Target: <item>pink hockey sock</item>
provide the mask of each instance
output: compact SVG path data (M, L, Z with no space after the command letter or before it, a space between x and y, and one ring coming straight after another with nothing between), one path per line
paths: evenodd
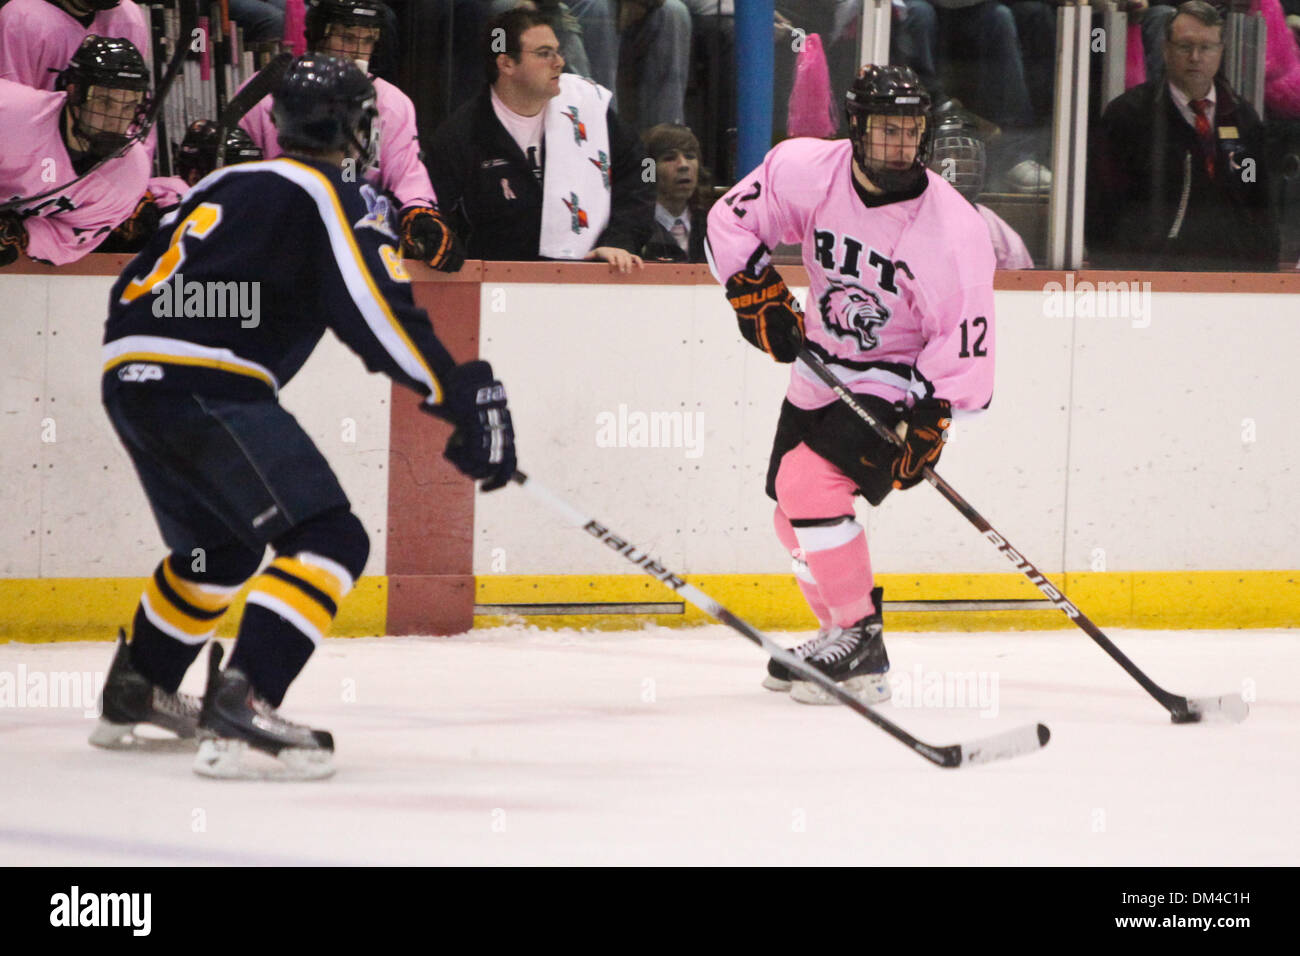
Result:
M779 512L788 518L821 597L830 610L831 622L839 626L851 625L875 610L871 597L873 578L865 532L854 518L853 497L856 487L849 478L805 445L801 444L783 456L776 479Z
M778 538L796 561L795 574L796 580L805 599L818 621L820 628L828 628L832 623L830 610L805 560L794 529L788 518L778 504L774 513L774 524Z

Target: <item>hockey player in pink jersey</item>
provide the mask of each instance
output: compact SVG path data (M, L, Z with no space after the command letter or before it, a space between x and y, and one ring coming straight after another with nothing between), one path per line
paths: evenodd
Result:
M393 195L398 203L404 254L445 272L457 272L464 263L464 252L458 238L437 210L436 196L420 153L414 105L400 89L380 78L371 76L377 95L381 132L379 167L367 177ZM384 6L376 0L313 0L306 9L306 32L308 47L313 51L351 58L368 74L369 58L380 35ZM281 154L267 96L252 108L239 123L270 160Z
M128 40L88 36L61 75L54 93L0 79L0 204L49 193L0 211L0 266L10 264L23 251L31 258L59 265L77 260L95 248L114 227L131 217L146 190L151 164L143 146L137 141L78 181L77 177L127 146L135 132L148 90L148 75L142 56ZM71 183L66 189L50 190L62 183Z
M142 8L131 0L7 0L0 8L0 78L48 91L56 90L56 79L88 35L124 38L140 51L148 49L151 39L147 18Z
M821 625L817 636L796 649L796 654L869 703L889 698L879 587L875 588L865 531L854 518L855 494L878 506L892 489L912 488L939 457L953 412L982 410L992 398L994 346L993 289L994 256L985 222L966 200L926 166L930 136L929 97L910 68L869 66L861 70L847 96L849 140L792 139L778 145L712 209L708 222L709 261L715 276L724 284L745 338L779 362L794 363L770 461L766 492L775 500L776 535L797 561L799 586ZM901 452L879 438L796 358L804 347L823 360L883 423L906 431ZM770 261L775 245L800 242L810 284L805 314ZM771 660L764 685L807 703L834 703L834 699Z

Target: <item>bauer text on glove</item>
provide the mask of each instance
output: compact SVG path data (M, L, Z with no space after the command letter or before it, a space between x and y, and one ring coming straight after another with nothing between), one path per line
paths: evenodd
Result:
M766 265L755 277L740 271L726 281L726 295L736 314L742 334L747 341L771 355L778 362L785 363L794 362L803 343L804 335L803 315L780 275L771 265Z
M495 379L488 361L476 360L455 367L444 382L444 400L440 406L425 408L455 425L443 455L464 474L473 479L486 479L480 487L482 491L491 491L506 485L517 468L513 427L503 384Z

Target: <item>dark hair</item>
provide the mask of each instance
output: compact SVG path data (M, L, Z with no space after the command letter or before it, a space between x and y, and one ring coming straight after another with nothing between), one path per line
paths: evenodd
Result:
M1222 31L1224 20L1219 11L1215 6L1205 0L1187 0L1177 6L1174 16L1168 18L1164 30L1164 38L1166 42L1171 40L1174 20L1180 15L1187 15L1196 19L1206 26L1217 27Z
M700 145L696 136L690 128L679 124L661 123L644 131L640 136L650 158L657 163L660 155L673 151L692 152L701 160L698 175L696 192L687 203L689 208L703 211L709 208L715 198L712 186L712 175L703 165Z
M522 55L520 38L523 32L537 26L552 26L550 19L530 5L520 5L492 17L486 23L482 40L485 72L489 84L495 83L499 76L496 57L504 53L517 62Z

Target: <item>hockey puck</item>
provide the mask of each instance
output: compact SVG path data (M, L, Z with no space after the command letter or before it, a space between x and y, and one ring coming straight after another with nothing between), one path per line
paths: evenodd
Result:
M1037 734L1040 746L1045 746L1050 738L1050 729L1045 725L1041 723L1037 725Z
M1171 722L1175 724L1184 724L1200 722L1202 714L1195 712L1188 711L1181 713L1171 713Z

